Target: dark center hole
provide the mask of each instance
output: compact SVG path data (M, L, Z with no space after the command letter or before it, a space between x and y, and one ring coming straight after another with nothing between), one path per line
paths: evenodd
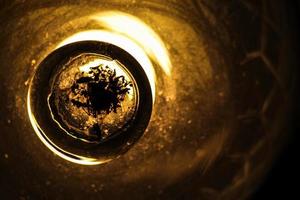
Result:
M116 76L116 71L109 68L108 66L104 67L102 66L93 67L88 73L82 72L76 75L78 77L75 82L72 86L70 100L75 106L84 108L89 115L96 117L97 115L105 113L108 114L113 111L113 112L117 112L117 108L121 106L121 102L124 100L125 96L129 91L132 86L132 83L124 78L124 76Z

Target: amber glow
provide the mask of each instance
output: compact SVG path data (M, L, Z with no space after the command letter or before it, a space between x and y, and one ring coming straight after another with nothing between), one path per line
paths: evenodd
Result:
M113 44L123 49L133 56L137 60L144 70L148 78L151 88L153 103L155 102L156 90L155 86L156 82L156 76L153 64L157 67L160 67L166 76L171 76L171 64L167 50L161 38L145 23L138 18L125 13L113 11L104 12L89 16L89 20L95 21L102 28L96 29L88 29L74 34L63 39L56 47L56 49L68 44L81 41L99 41ZM29 88L27 99L27 105L29 118L34 129L39 138L46 146L48 148L57 155L64 159L78 164L87 165L94 165L108 162L109 160L100 161L96 159L84 157L67 152L54 144L45 134L38 124L32 112L30 102L30 93L31 89ZM85 71L92 65L96 65L100 63L92 63L88 66L83 66L80 70ZM111 63L119 61L106 61Z
M152 63L141 47L139 46L131 40L121 35L114 33L102 30L88 30L90 31L85 31L75 34L68 38L58 45L58 48L65 45L76 42L81 41L86 41L90 40L99 41L110 43L115 45L125 50L135 58L143 68L149 80L152 92L153 98L153 103L155 99L155 85L156 79L155 74Z
M56 48L75 42L92 40L105 42L113 44L125 50L135 58L143 68L149 80L152 92L153 102L154 104L156 91L155 87L156 79L155 71L151 61L158 64L168 77L171 75L171 64L167 49L159 36L145 23L136 17L121 12L113 11L100 13L90 16L91 19L96 21L103 28L83 31L76 33L62 41Z
M39 126L35 118L32 113L31 109L30 100L30 94L31 88L29 88L29 91L27 97L27 107L30 121L36 133L39 138L44 144L49 149L54 153L64 159L74 163L85 165L95 165L104 163L109 161L110 160L101 161L97 160L97 159L85 157L73 154L64 150L60 148L50 141L50 139L45 135L43 131Z
M105 12L94 15L91 18L97 21L104 27L107 29L125 36L129 38L141 47L142 47L145 52L151 57L151 59L158 63L162 68L166 75L171 76L171 64L167 50L164 43L157 33L153 31L150 27L138 18L131 15L120 12L114 11L108 11L110 12Z

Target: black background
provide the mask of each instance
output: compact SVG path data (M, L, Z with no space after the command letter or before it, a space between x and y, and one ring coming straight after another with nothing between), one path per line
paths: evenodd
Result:
M298 128L295 119L294 126L293 135L291 140L284 150L280 157L276 160L272 170L268 173L266 181L262 185L254 195L251 199L255 200L266 199L284 199L288 200L293 199L297 199L299 187L298 181L300 167L299 169L299 149L297 145L297 141L296 136L299 130L299 125Z
M271 171L269 172L265 181L251 199L255 200L266 199L285 199L283 200L298 199L299 197L299 193L300 189L299 184L299 170L300 172L299 163L299 148L300 144L298 138L300 127L300 105L300 96L299 91L295 91L294 101L293 101L296 106L294 107L291 119L293 119L291 122L291 131L292 129L291 139L287 145L285 146L281 155L275 162ZM296 16L298 23L298 27L295 31L297 32L298 36L295 42L295 47L296 53L299 57L298 66L298 76L299 78L300 60L300 22L300 0L297 0L295 9L297 9L297 16ZM299 88L300 82L298 77L297 84Z

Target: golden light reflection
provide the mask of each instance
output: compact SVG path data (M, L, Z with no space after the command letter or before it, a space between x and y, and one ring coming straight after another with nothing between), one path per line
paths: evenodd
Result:
M142 48L133 41L126 37L119 34L103 30L89 30L87 31L83 31L75 34L69 37L59 44L57 47L58 48L65 45L76 42L81 41L100 41L110 43L119 47L123 49L133 56L139 63L143 68L148 78L151 88L153 99L153 104L155 100L155 84L156 80L155 73L153 66L150 60Z
M171 76L172 65L171 64L167 49L161 38L145 23L138 18L122 12L114 11L108 11L89 16L88 19L99 24L99 29L90 29L78 32L62 40L56 47L56 49L68 44L81 41L99 41L109 43L122 48L134 57L142 67L148 78L151 88L153 103L155 102L156 90L156 77L155 70L152 63L156 63L155 67L160 67L166 76ZM36 133L42 142L54 153L60 157L71 162L84 165L95 165L107 162L110 160L101 160L79 156L66 151L57 146L50 140L39 126L32 112L30 102L30 93L31 89L29 88L27 99L27 107L30 121ZM85 70L84 68L80 70Z
M96 165L105 163L110 161L109 159L107 160L99 160L92 158L85 157L73 154L62 149L57 146L50 140L39 126L33 114L32 113L30 102L30 95L31 89L30 87L28 92L27 99L27 108L29 116L29 118L35 132L44 145L54 153L60 157L68 161L79 164L86 165Z
M106 42L117 46L125 50L135 58L143 68L149 80L152 91L153 101L154 104L156 91L155 87L156 79L155 71L151 61L157 63L162 69L167 76L171 76L171 72L172 66L167 49L164 43L157 33L152 30L148 25L136 17L119 11L107 11L92 15L88 18L95 21L100 25L101 29L94 29L78 32L63 40L56 48L72 43L80 41L90 41L90 40Z
M164 43L157 33L141 20L138 18L128 14L117 11L109 11L94 15L90 17L100 23L103 27L114 32L124 35L129 38L137 44L142 47L149 56L162 67L163 71L169 76L171 75L171 62L169 58L168 52L166 48Z

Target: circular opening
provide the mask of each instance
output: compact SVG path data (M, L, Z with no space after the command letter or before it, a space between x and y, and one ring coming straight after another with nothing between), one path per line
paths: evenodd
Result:
M40 64L32 80L28 95L28 108L31 121L39 137L47 147L65 159L79 163L86 163L90 164L106 162L127 151L140 137L146 128L151 115L152 105L151 88L147 77L141 66L129 53L118 47L107 43L92 41L86 41L66 45L54 51Z
M48 98L48 103L54 119L59 126L72 136L87 142L93 142L97 143L106 141L128 125L134 118L138 102L138 89L134 78L126 68L121 63L104 56L96 54L85 53L71 59L64 65L53 80L52 87L52 91Z

